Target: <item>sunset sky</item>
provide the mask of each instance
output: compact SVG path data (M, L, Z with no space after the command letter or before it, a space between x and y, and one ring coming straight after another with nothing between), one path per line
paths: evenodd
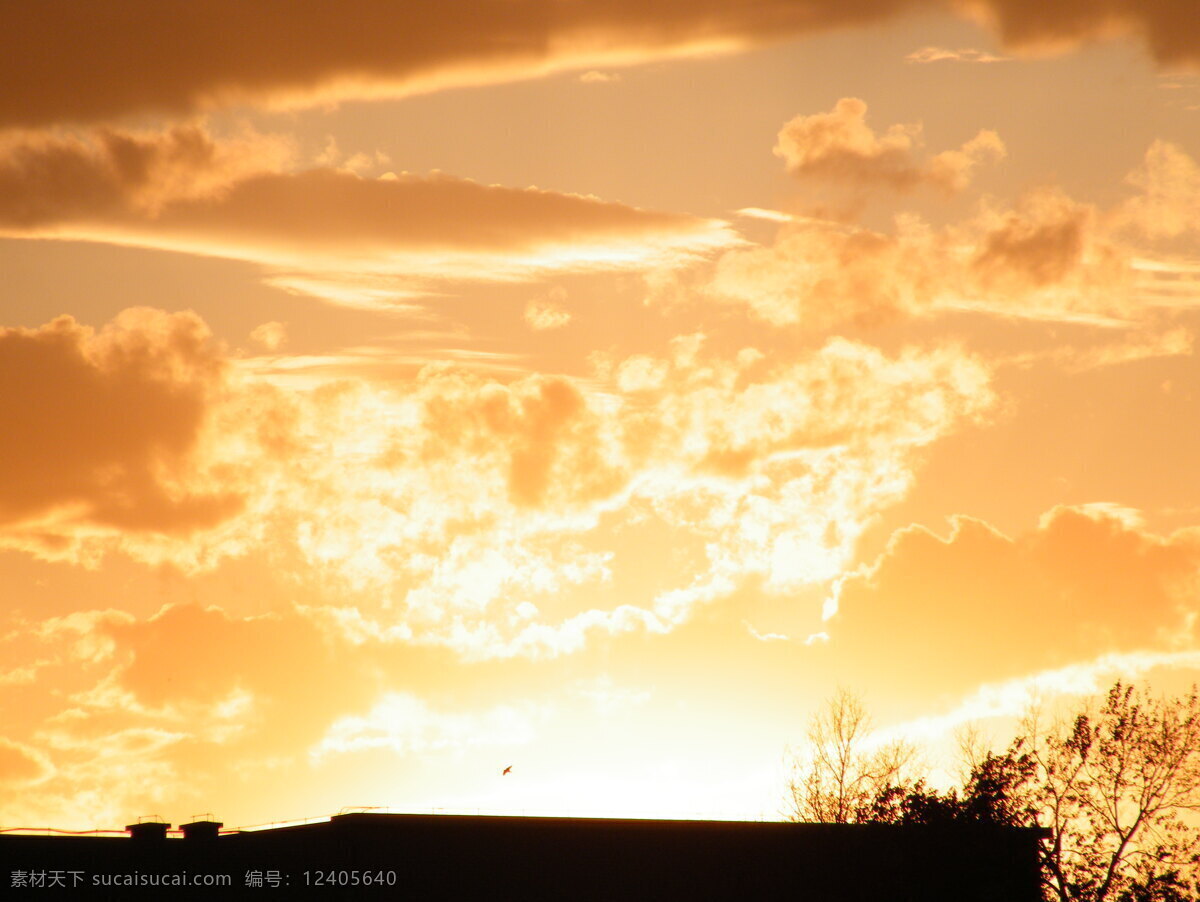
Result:
M330 814L351 805L569 814L779 816L785 748L804 739L808 717L841 686L860 694L882 731L923 743L936 773L962 724L975 721L1001 745L1029 700L1100 691L1120 675L1173 691L1200 678L1200 23L1193 0L436 0L212 0L208 2L13 0L0 13L0 746L0 826L117 827L154 812L175 824L207 811L230 826Z

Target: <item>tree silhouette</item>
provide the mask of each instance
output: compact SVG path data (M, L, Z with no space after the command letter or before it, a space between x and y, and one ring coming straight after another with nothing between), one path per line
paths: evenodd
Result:
M795 821L849 823L869 819L874 802L891 787L902 786L916 757L916 749L910 743L898 742L881 745L873 742L871 720L859 697L841 688L810 721L807 747L792 753L786 816Z
M988 753L974 765L961 793L957 789L941 793L929 787L923 779L910 783L893 784L883 788L864 810L862 820L877 823L938 825L956 823L986 824L997 826L1033 826L1036 819L1034 811L1024 799L1025 788L1033 778L1035 766L1028 756L1016 756L1010 753L998 755Z
M1009 759L1028 762L1030 779L1014 788L1016 796L1052 834L1042 848L1044 881L1050 898L1062 901L1163 900L1195 898L1181 893L1195 888L1200 836L1180 815L1200 809L1200 703L1195 690L1180 698L1158 698L1117 681L1099 706L1089 705L1068 722L1060 722L1043 732L1035 712L1025 719L1021 738L1009 749Z
M1043 728L1038 711L1028 713L1019 734L1004 754L986 754L976 761L962 789L939 793L924 782L890 778L854 810L853 820L911 825L961 823L1038 827L1047 831L1040 847L1043 892L1051 902L1183 902L1200 898L1200 836L1194 816L1200 811L1200 702L1195 689L1180 698L1159 698L1118 681L1101 701L1088 703L1076 715ZM837 809L828 804L818 812L828 821ZM808 791L809 782L800 781L801 791ZM831 711L846 703L834 701Z

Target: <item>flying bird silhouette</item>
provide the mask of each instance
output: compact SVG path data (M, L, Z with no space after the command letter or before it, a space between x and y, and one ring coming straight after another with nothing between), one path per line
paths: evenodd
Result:
M502 770L502 775L508 775L512 770L512 765L508 765L510 766L505 767L503 771Z

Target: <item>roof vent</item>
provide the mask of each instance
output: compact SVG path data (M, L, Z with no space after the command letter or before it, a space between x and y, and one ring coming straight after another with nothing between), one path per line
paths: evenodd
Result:
M200 815L193 815L192 822L179 825L185 839L191 841L209 841L217 839L223 823L214 821L211 812Z
M124 827L133 839L139 841L160 841L165 840L167 831L170 827L169 822L164 822L158 814L138 818L138 822Z

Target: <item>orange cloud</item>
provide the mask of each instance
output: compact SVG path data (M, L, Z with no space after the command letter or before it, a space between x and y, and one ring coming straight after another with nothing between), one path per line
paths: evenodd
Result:
M583 4L525 0L460 4L454 11L454 27L448 29L444 4L420 0L399 7L385 0L354 0L335 10L318 0L299 0L280 10L223 0L183 12L145 0L119 0L100 14L57 0L13 6L0 45L0 78L22 90L7 92L0 106L0 123L43 124L56 121L92 121L133 112L189 112L242 101L305 104L336 98L396 96L439 87L528 77L568 68L588 69L678 54L734 48L833 25L873 19L909 5L901 0L877 0L854 9L818 2L717 3L700 10L685 0L660 0L647 4L608 0Z
M670 629L688 618L692 609L751 575L776 592L829 579L849 560L858 536L878 511L901 498L911 485L918 449L986 412L993 401L987 369L956 348L886 354L842 339L786 360L748 347L735 355L708 353L701 335L678 337L665 355L601 359L591 380L529 374L505 383L444 365L427 367L414 379L343 379L287 396L233 370L196 316L134 309L96 333L65 317L39 330L6 330L0 343L10 382L7 433L19 435L0 485L5 506L0 541L42 556L88 561L118 549L139 559L199 569L252 549L269 549L289 572L307 575L403 623L407 636L464 650L476 656L558 653L578 648L593 630ZM607 590L624 530L648 519L658 540L689 548L686 564L616 603ZM160 703L143 687L143 706Z
M1200 293L1155 299L1155 280L1141 274L1139 249L1118 237L1115 215L1076 201L1054 188L1029 191L1010 208L986 200L967 221L936 228L914 215L898 215L891 233L833 223L806 221L783 226L772 245L729 250L718 258L702 292L726 302L746 305L759 318L777 325L803 324L822 330L846 321L867 325L900 316L929 316L948 311L971 311L1007 317L1118 325L1148 317L1156 307L1196 305Z
M1072 203L1060 195L1043 194L1035 198L1042 208L1024 216L1014 211L1007 214L985 235L970 264L988 282L1008 282L1039 287L1058 282L1078 266L1084 250L1084 243L1089 227L1089 209Z
M97 330L63 316L37 329L0 328L0 429L13 438L0 452L0 547L17 549L47 560L66 560L94 567L108 552L122 552L148 564L170 562L190 571L210 567L224 556L241 553L263 541L279 493L290 483L289 465L298 447L297 423L304 396L291 396L234 368L229 351L212 338L205 323L194 314L131 307Z
M289 161L286 144L260 135L220 142L198 126L182 126L160 134L100 130L87 137L22 133L0 140L0 231L12 237L63 237L138 245L255 261L276 268L277 276L302 285L305 274L353 288L356 276L403 275L425 279L458 278L512 279L545 269L635 268L705 251L738 241L724 222L650 211L585 196L483 184L438 174L424 177L406 174L367 179L345 168L280 171ZM335 290L323 292L334 301L341 299Z
M479 184L443 175L365 179L345 171L312 170L295 174L266 174L239 181L218 198L178 203L163 209L152 222L116 222L117 227L161 235L166 244L177 240L216 247L228 245L262 249L268 260L277 252L287 259L306 251L351 258L407 250L436 252L453 250L509 252L536 259L539 253L553 255L555 247L594 242L601 250L610 238L626 243L653 239L659 233L691 234L700 239L710 224L681 215L651 212L583 196Z
M219 142L197 125L179 125L161 133L138 133L101 128L85 136L18 131L0 136L0 228L16 232L73 224L103 222L106 218L138 216L152 220L166 203L208 196L221 191L239 179L280 167L291 157L286 142L257 134Z
M966 311L1011 318L1111 326L1145 325L1166 310L1186 310L1200 305L1200 266L1180 253L1183 240L1200 232L1200 166L1177 145L1155 140L1127 182L1138 191L1107 209L1076 200L1054 186L1027 190L1010 204L984 196L967 219L937 227L912 212L896 214L891 230L864 228L845 221L753 209L737 212L781 223L772 244L729 248L706 267L654 273L649 280L651 299L678 305L706 297L747 307L755 317L775 325L827 330L848 322L864 327L900 317L923 317ZM893 126L881 136L865 124L866 105L854 98L842 98L832 112L798 117L783 127L775 150L794 172L822 189L839 183L857 191L880 186L897 189L933 183L949 190L963 187L981 156L1001 152L999 139L984 130L957 150L942 152L923 165L914 158L916 127Z
M427 766L449 756L486 758L513 746L528 750L535 740L558 743L548 758L569 759L580 738L571 728L613 718L646 702L649 694L616 684L590 663L509 661L466 664L445 650L417 647L394 635L387 638L349 626L355 619L353 609L290 609L266 616L244 616L210 606L177 603L144 618L91 612L71 624L35 625L5 636L6 650L64 659L39 679L38 710L30 712L10 687L0 687L5 705L18 712L6 725L14 739L0 741L0 795L8 825L119 826L132 810L157 810L174 821L199 808L214 809L229 823L248 823L267 814L320 814L368 791L375 804L406 804L478 790L476 777L429 784ZM79 639L110 649L99 661L61 653L59 646ZM301 775L324 786L317 796L297 797L294 786ZM470 758L459 771L474 774L479 761ZM37 792L30 792L28 780L37 778Z
M1059 51L1100 39L1132 34L1144 41L1153 57L1162 65L1200 64L1200 29L1190 0L1165 0L1149 4L1112 0L1081 4L1044 4L1034 0L956 0L952 5L992 27L1006 46L1029 51Z
M1190 641L1200 553L1200 533L1188 529L1164 538L1153 534L1112 506L1052 509L1032 533L1011 540L981 521L956 516L950 535L944 540L918 525L897 531L876 563L843 580L837 594L837 612L827 625L832 647L858 666L875 661L873 678L899 681L908 690L951 693L985 682L1004 680L1117 652L1151 649L1168 651ZM905 667L905 660L921 661L921 667Z
M548 297L531 300L525 307L524 320L534 331L544 331L558 329L568 324L571 320L571 315L561 304L566 298L566 292L559 287L551 290Z
M455 7L453 28L446 28L446 7L431 0L415 0L399 7L384 0L352 0L334 9L318 0L297 0L283 9L222 0L182 11L147 0L115 0L100 9L83 8L66 0L25 0L9 5L0 46L0 82L20 87L0 98L0 124L42 124L65 121L93 121L146 112L184 113L236 103L311 104L332 99L395 96L444 87L534 76L564 69L593 69L682 54L737 49L837 27L866 24L909 9L950 7L993 24L1007 45L1019 48L1061 47L1115 34L1140 35L1161 63L1197 62L1197 28L1189 0L1136 4L1119 0L1048 7L1033 0L871 0L850 4L819 0L766 0L751 4L729 0L698 6L689 0L594 0L586 4L545 0L469 3Z
M53 769L44 755L22 744L5 739L0 739L0 784L11 784L26 785L44 780L53 773Z
M604 420L570 381L559 377L531 376L507 388L495 383L481 384L465 377L427 381L423 423L428 435L421 455L428 460L467 453L472 455L502 453L509 500L517 505L556 505L569 498L579 501L609 495L622 485L626 478L612 461L605 459Z
M339 714L367 705L388 679L404 686L406 672L412 673L411 685L425 685L430 677L414 675L424 667L446 668L453 658L441 650L425 650L397 642L356 643L327 620L294 610L259 616L237 616L214 606L176 605L164 607L152 617L104 623L101 634L113 644L112 689L129 697L121 706L145 712L145 716L172 725L182 720L194 737L264 753L299 754L317 739Z
M270 321L261 324L253 329L248 337L267 351L278 351L287 341L287 327L285 323L274 321Z
M1118 341L1094 345L1082 349L1064 346L1047 351L1023 352L1002 358L1004 363L1026 366L1040 360L1051 360L1065 372L1075 373L1097 368L1156 358L1191 356L1195 340L1190 331L1181 327L1157 332L1149 330L1141 333L1133 331L1123 334Z
M529 731L509 729L540 718L540 695L562 694L578 708L566 669L534 671L526 662L466 664L446 649L416 646L394 630L388 635L359 627L366 623L354 608L289 608L266 615L247 616L214 606L171 603L149 617L91 610L39 623L23 623L0 638L9 657L37 657L43 660L37 690L0 685L4 704L15 712L5 725L13 739L0 738L0 796L8 824L119 825L130 810L196 810L205 805L235 819L270 811L312 813L313 798L296 798L294 781L301 772L316 780L331 779L329 799L337 806L355 792L362 762L324 759L377 748L414 778L399 780L410 802L421 787L416 774L424 754L459 754L471 747L527 742ZM372 799L383 804L397 796L396 785L374 785ZM514 707L508 702L515 690L531 699ZM26 791L32 780L39 781L36 794Z
M858 536L877 511L901 498L911 483L916 450L987 410L992 400L986 369L954 348L889 356L844 340L787 362L748 348L733 357L707 354L695 336L678 339L669 356L604 360L594 382L533 375L506 384L444 367L429 367L410 387L393 393L366 386L325 393L301 431L325 436L319 456L300 453L293 466L305 476L279 497L286 502L276 516L290 523L307 564L402 611L414 637L451 645L477 656L557 653L577 649L591 631L665 630L687 619L693 608L749 574L761 576L776 591L826 580L848 559ZM697 552L650 590L643 584L615 597L609 581L619 578L623 530L648 519L653 533Z
M1173 239L1185 234L1200 232L1200 165L1178 146L1158 139L1147 151L1141 165L1126 180L1139 189L1139 194L1118 208L1117 215L1120 221L1153 239Z
M6 437L0 448L0 530L51 537L68 524L183 535L227 519L241 507L242 498L196 470L196 450L225 376L225 362L202 321L191 313L167 314L137 307L124 312L98 333L65 315L38 329L0 329L0 432Z
M1200 303L1195 261L1159 252L1153 242L1193 234L1200 179L1195 161L1175 145L1155 141L1141 166L1127 180L1139 193L1107 209L1073 199L1057 187L1028 189L1009 206L990 196L980 200L970 218L938 227L911 213L897 214L892 229L869 229L848 223L800 215L770 214L781 225L772 244L729 248L709 266L653 274L650 298L680 305L706 298L744 306L764 322L825 330L847 322L867 327L890 319L968 311L1009 318L1119 326L1145 323L1165 309L1190 309ZM963 186L980 155L993 145L986 131L958 150L945 152L922 164L914 158L915 129L896 125L880 136L864 123L865 103L845 97L833 112L799 117L783 128L776 150L796 173L825 187L841 182L856 191L874 186L901 188L930 183L949 189Z
M341 715L369 707L383 686L426 690L432 684L452 684L452 656L444 651L415 648L396 641L354 638L319 611L288 610L261 616L242 616L214 607L178 603L143 619L114 611L84 611L38 623L23 623L3 637L9 657L35 657L40 671L36 687L0 687L6 704L21 710L7 725L16 739L0 739L0 782L10 826L20 811L38 825L45 816L61 823L112 819L168 798L196 806L220 796L226 806L235 802L226 792L257 768L269 772L307 763L304 755ZM32 780L40 781L36 798L21 791Z
M923 165L915 161L914 152L919 140L920 126L893 125L882 135L877 135L865 122L867 105L859 98L841 98L832 112L797 117L786 124L779 133L774 153L785 160L789 172L796 176L857 186L881 185L903 191L924 184L952 193L967 186L972 171L982 159L1003 157L1006 149L994 131L981 131L960 149L939 154Z

